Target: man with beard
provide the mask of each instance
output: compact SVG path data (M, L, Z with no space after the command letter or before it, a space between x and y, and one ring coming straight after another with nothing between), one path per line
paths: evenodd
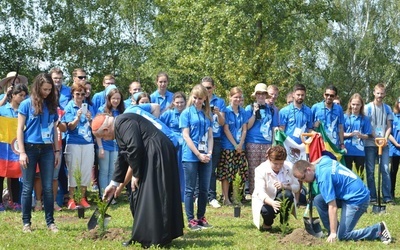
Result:
M284 131L286 135L292 138L296 143L301 144L301 134L306 132L310 132L313 128L312 119L312 113L310 108L303 103L306 95L306 87L302 84L296 84L293 89L292 95L294 101L283 108L279 112L279 128Z
M366 105L364 109L366 116L368 116L371 122L372 135L368 139L364 140L366 163L366 172L368 189L370 190L370 202L375 203L377 199L377 195L375 183L375 166L378 150L377 146L375 144L375 138L388 138L391 133L393 117L392 111L389 105L385 104L383 100L386 94L385 91L385 87L381 82L374 87L374 100ZM382 152L382 159L380 168L382 175L382 185L383 203L392 203L393 199L391 195L391 184L389 172L389 147L385 145Z
M313 116L314 127L317 128L322 121L326 133L332 142L341 149L344 149L344 136L343 123L344 117L343 110L341 106L333 102L333 101L337 95L337 89L334 85L330 85L326 87L324 95L324 101L314 104L311 109Z

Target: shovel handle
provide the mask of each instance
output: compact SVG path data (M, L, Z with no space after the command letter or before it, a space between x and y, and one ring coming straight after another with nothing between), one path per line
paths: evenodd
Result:
M375 138L375 143L378 148L378 155L382 155L382 149L385 145L386 147L387 141L387 139L385 138Z
M308 155L309 153L309 144L311 143L307 142L306 137L314 137L315 135L315 133L302 133L301 136L301 140L305 145L306 154Z

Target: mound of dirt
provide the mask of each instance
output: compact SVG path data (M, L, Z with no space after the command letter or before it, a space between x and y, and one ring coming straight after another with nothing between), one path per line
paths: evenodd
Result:
M294 230L293 231L293 232L287 235L279 241L280 243L285 244L285 243L290 244L299 244L307 246L314 246L323 244L324 240L319 238L317 238L311 235L303 228L298 228Z
M89 239L96 240L123 241L127 239L127 236L129 239L129 231L128 233L124 231L120 228L111 228L107 230L103 236L100 235L96 226L96 228L89 231L84 231L81 235L76 238L81 239Z

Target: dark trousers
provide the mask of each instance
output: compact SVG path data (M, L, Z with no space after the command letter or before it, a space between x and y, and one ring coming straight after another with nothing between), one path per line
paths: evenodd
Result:
M283 196L288 199L286 210L283 214L281 212L280 215L280 223L283 224L283 223L288 221L289 214L291 210L294 199L294 197L291 191L289 190L279 190L275 198L275 200L280 200L282 205ZM273 224L273 221L279 211L275 212L272 206L265 204L264 204L261 210L261 214L265 225L270 226Z
M364 156L349 156L345 155L344 157L346 166L351 170L352 170L352 166L354 161L355 165L356 168L354 172L359 175L362 180L364 180L365 158Z
M395 196L395 194L396 178L399 166L400 160L400 156L397 156L393 155L391 161L390 175L391 181L391 193L393 200Z

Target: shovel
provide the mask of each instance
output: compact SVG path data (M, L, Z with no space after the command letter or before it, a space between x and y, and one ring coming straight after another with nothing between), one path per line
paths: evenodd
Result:
M313 209L313 198L314 198L312 190L312 183L309 183L309 191L308 202L306 210L304 216L303 214L303 219L306 231L310 234L315 237L320 238L323 236L322 230L320 225L320 221L318 217L313 217L312 211ZM312 137L315 135L312 133L302 133L301 135L301 139L305 146L307 161L309 161L309 146L310 142L305 140L305 137ZM309 211L308 216L307 215L307 211Z
M92 230L93 229L97 226L98 222L98 219L100 215L100 212L98 208L96 208L89 220L87 226L88 226L88 230ZM114 197L113 195L108 202L106 206L105 211L106 212ZM108 215L105 214L106 219L107 217Z
M386 207L385 205L381 205L381 169L382 153L382 149L385 145L386 147L387 140L384 138L375 138L375 143L378 148L378 185L377 192L378 198L377 196L378 204L373 205L372 210L372 212L376 214L385 213L386 211Z

